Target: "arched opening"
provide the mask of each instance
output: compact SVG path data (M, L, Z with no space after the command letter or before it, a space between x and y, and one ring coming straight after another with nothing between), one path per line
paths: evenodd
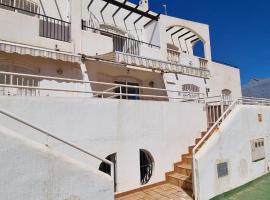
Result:
M179 25L180 26L176 25L168 27L167 27L166 31L167 35L167 44L171 44L167 46L168 60L174 62L179 61L179 58L177 61L176 57L183 54L194 56L196 56L200 58L205 58L205 53L204 48L205 50L205 45L204 41L201 37L196 31L186 27ZM178 48L171 48L171 46L175 46Z
M227 89L223 89L222 92L222 99L224 106L228 106L232 103L232 99L231 94L232 93L231 90Z
M204 43L200 40L198 40L195 44L194 42L193 49L193 55L201 58L205 58L204 45Z
M227 89L223 89L222 91L222 95L230 96L231 94L231 90Z
M140 180L142 185L143 185L147 184L150 180L152 176L153 172L154 164L154 160L151 154L147 150L141 149L140 150Z
M117 154L115 153L113 154L111 154L104 159L108 159L106 160L111 161L113 164L113 169L110 168L112 167L108 164L104 162L101 163L99 167L99 170L109 175L113 174L112 173L112 170L114 170L114 191L116 192L117 187L116 174L116 170L117 158Z
M197 86L193 84L186 84L182 85L182 91L188 92L192 92L196 93L200 92L200 88Z

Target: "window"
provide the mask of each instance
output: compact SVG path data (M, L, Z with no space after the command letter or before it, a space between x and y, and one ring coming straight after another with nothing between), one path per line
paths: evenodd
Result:
M193 84L186 84L182 85L182 91L193 92L194 92L198 93L200 90L201 89L197 86Z
M116 193L117 182L116 181L116 160L117 156L115 152L114 154L112 154L106 157L107 160L112 162L114 165L113 164L114 176L114 189ZM112 170L109 164L108 164L104 162L102 162L99 167L99 170L109 175L111 175L111 170Z
M139 86L139 84L138 83L134 83L125 81L115 81L116 84L120 84L124 86L121 87L121 91L120 92L120 87L116 88L114 92L117 93L122 93L123 95L117 97L116 98L120 99L121 97L122 96L122 99L137 100L139 100L139 95L138 97L139 93L140 95L139 88L133 87L131 86ZM130 86L132 87L129 87Z
M150 180L152 176L154 164L154 161L152 155L146 150L141 149L140 152L140 175L141 183L142 185L147 184Z

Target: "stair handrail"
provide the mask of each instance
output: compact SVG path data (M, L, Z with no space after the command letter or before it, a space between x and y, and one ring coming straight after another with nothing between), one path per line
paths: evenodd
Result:
M270 106L270 99L253 97L240 97L231 104L228 108L220 117L211 127L207 132L202 138L199 142L200 143L196 144L192 151L192 167L193 171L192 175L193 179L193 192L195 199L196 200L197 198L197 193L195 169L195 155L199 150L200 147L209 139L208 137L212 135L214 133L214 129L218 127L229 115L234 109L236 106L240 104L245 105L263 105Z
M15 116L15 114L13 114L3 109L0 109L0 113L25 125L38 131L43 134L69 146L70 147L79 151L100 161L105 163L109 165L110 165L111 168L112 170L113 169L113 163L108 160L102 158L98 156L93 154L86 150L77 146L76 145L66 141L52 134L47 131L40 128L26 121L19 117ZM114 172L111 170L111 176L113 179L114 175Z
M198 143L199 144L196 144L192 151L192 167L193 171L192 175L193 179L193 192L195 200L196 200L198 196L197 191L197 185L195 171L195 155L198 151L199 149L202 145L208 138L213 133L214 129L220 125L220 124L228 115L235 107L239 103L239 99L238 99L234 101L229 107L220 117L211 127Z

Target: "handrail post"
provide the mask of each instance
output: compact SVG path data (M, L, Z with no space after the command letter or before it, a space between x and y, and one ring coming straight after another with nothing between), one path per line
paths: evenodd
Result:
M120 84L119 88L120 92L120 99L122 99L122 86Z

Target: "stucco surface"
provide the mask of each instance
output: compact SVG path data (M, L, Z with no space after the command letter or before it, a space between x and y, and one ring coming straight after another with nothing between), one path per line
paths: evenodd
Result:
M270 157L269 158L270 150L270 129L269 125L270 121L270 108L263 106L247 106L239 105L226 119L222 124L219 129L206 143L195 156L197 169L196 175L197 179L198 199L202 200L206 200L247 183L263 175L269 171L270 161L269 163ZM265 158L256 162L252 162L251 149L251 140L260 138L264 138ZM220 178L218 178L216 164L226 162L228 163L228 175ZM258 122L258 114L262 114L262 122Z
M73 143L99 156L104 158L113 153L117 153L117 191L122 192L141 187L140 178L139 149L145 149L152 154L155 163L153 175L149 184L165 180L165 172L172 170L174 162L178 161L180 156L187 152L187 147L193 144L195 138L200 136L200 132L206 130L206 116L203 104L190 103L142 101L113 100L86 98L73 98L33 97L0 97L0 103L1 107L29 121L42 128L44 128L57 136ZM25 134L29 134L29 132L25 127L15 126L13 122L1 117L1 122L13 129L18 129ZM64 147L52 143L52 147L64 152L68 151L69 155L76 157L82 156L70 151ZM89 165L98 169L100 162L94 162L90 161Z
M0 163L1 167L0 174L1 179L0 186L0 199L11 200L87 200L91 199L104 200L114 200L113 181L109 176L91 168L78 160L75 160L65 155L52 150L44 145L36 142L29 138L21 135L20 132L15 132L3 126L0 126Z

